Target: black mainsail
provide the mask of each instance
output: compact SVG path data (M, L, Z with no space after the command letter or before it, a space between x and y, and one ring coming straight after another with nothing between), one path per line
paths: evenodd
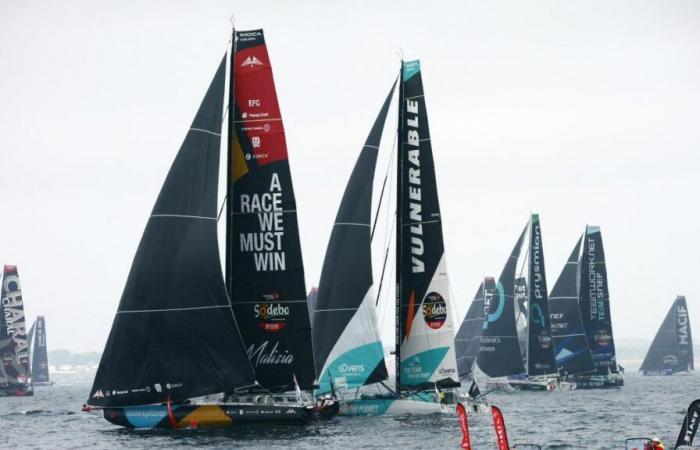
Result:
M686 301L685 296L678 295L656 334L639 370L645 375L667 375L694 370L694 362L692 337Z
M283 124L277 99L271 65L262 29L236 32L234 57L232 61L233 84L230 114L232 137L229 141L229 172L227 250L227 285L236 318L259 384L270 391L294 390L294 377L302 389L312 389L316 378L311 340L311 330L307 305L304 272L294 195Z
M88 401L91 406L123 406L182 401L195 397L232 390L254 383L254 376L232 314L221 269L217 239L217 195L220 151L220 139L226 71L225 57L220 64L162 187L136 253L102 357Z
M551 322L551 330L557 367L561 375L574 375L592 372L594 368L591 353L588 346L579 308L579 291L578 287L579 267L579 257L582 240L582 236L577 242L552 290L549 295L548 303Z
M472 371L479 349L481 333L482 332L485 318L484 313L485 295L489 285L491 287L490 291L492 296L495 280L491 277L487 277L480 285L461 325L455 337L455 350L457 358L458 373L460 380L468 380L473 378Z
M388 378L377 322L373 286L371 243L371 221L372 191L378 151L387 115L395 87L395 82L384 102L361 151L346 187L334 224L324 260L314 311L312 333L316 367L319 378L320 392L330 391L332 387L331 379L341 379L345 387L352 388L381 381Z
M48 367L48 358L46 340L46 335L45 320L44 316L38 316L35 322L32 326L32 339L30 344L31 354L31 378L32 384L48 384L50 381Z
M6 386L24 388L28 385L29 377L29 348L27 340L26 320L17 267L13 265L5 265L3 270L2 287L0 291L0 355L2 366L0 373L0 386Z
M582 319L597 376L618 372L611 320L608 282L602 238L600 228L596 226L587 226L583 246L583 253L581 258L579 304Z
M454 338L450 304L449 282L445 259L441 216L438 198L436 177L421 70L419 61L402 62L400 81L397 172L396 283L396 368L397 390L407 387L414 389L455 386L459 385L454 348Z
M528 257L528 277L527 290L528 294L527 335L527 372L529 376L553 374L557 372L554 350L552 343L550 316L549 311L541 226L538 214L531 214L530 237Z
M515 281L517 265L525 235L528 229L529 223L521 233L507 261L496 285L492 300L486 303L486 319L484 323L479 351L477 358L477 364L481 371L491 378L523 374L527 371L524 366L519 343L516 325L515 306Z

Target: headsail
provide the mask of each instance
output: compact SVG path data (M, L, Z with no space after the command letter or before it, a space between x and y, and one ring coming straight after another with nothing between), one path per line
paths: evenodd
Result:
M47 352L45 320L43 316L38 316L32 328L34 331L33 346L30 346L31 350L31 373L32 383L49 383L48 358Z
M582 238L579 238L549 296L548 304L551 322L551 329L555 353L556 363L560 373L566 375L572 375L592 372L594 368L581 318L578 293L579 260Z
M90 406L126 406L175 401L230 390L254 383L254 377L232 315L223 280L217 241L217 196L221 132L226 66L224 57L167 176L151 214L134 259L88 400Z
M320 392L331 391L330 377L338 380L335 384L353 388L383 380L388 377L377 320L373 287L371 252L371 214L373 181L379 145L394 89L395 83L387 96L361 151L345 190L334 224L325 257L319 285L312 330L316 367L319 378Z
M580 291L580 297L579 304L584 327L597 375L603 375L618 372L612 329L607 274L605 263L605 258L600 228L596 226L587 226L581 262Z
M458 373L460 380L464 380L472 378L472 368L478 352L481 334L484 322L484 311L485 285L495 285L493 278L489 277L486 280L482 281L463 321L455 337L455 347L457 359Z
M529 376L551 374L557 372L555 357L552 340L549 309L541 227L538 214L532 214L531 219L528 264L528 315L527 371Z
M0 294L0 356L5 375L0 380L0 385L13 385L18 386L27 385L29 376L29 349L27 339L26 320L17 267L13 265L5 265L3 270L2 287Z
M309 313L309 317L310 323L313 323L313 315L316 308L317 301L318 297L318 288L313 286L309 292L308 291L307 297L307 301Z
M449 284L446 265L436 179L421 72L419 60L402 63L399 108L399 131L397 213L397 363L397 387L409 386L414 388L433 385L454 386L459 384L456 364Z
M480 369L491 378L522 374L526 371L523 363L516 327L515 304L514 296L516 268L523 242L528 226L526 226L521 233L507 261L496 285L493 297L486 305L486 318L484 322L477 362Z
M236 49L233 64L233 112L228 115L233 120L230 144L230 171L227 258L227 284L236 318L258 381L262 387L275 391L294 389L294 376L302 389L311 389L316 378L314 364L302 258L295 202L283 124L276 94L271 65L262 30L236 32Z
M671 374L690 370L694 370L692 338L686 300L684 296L677 296L659 329L639 370L646 375L657 374Z

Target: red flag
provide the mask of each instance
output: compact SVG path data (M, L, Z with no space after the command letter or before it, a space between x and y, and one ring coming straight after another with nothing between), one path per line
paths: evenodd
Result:
M472 450L471 446L469 433L468 426L468 421L467 414L465 408L461 403L457 403L457 412L461 430L462 432L462 436L461 449L466 450Z
M498 447L499 450L510 450L509 446L508 441L504 419L501 410L495 406L492 406L491 409L494 427L496 435Z

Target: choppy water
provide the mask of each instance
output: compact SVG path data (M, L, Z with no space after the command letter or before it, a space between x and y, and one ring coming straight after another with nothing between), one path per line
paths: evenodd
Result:
M37 389L35 396L28 398L0 398L0 448L36 449L111 448L145 449L198 447L215 449L232 448L285 448L373 449L388 448L444 449L459 448L460 433L456 417L442 414L417 417L338 418L332 421L304 426L251 426L224 430L130 431L111 426L99 415L78 412L90 389L91 375L55 375L56 386ZM539 443L546 449L623 449L625 437L659 435L671 449L678 433L685 409L692 399L700 397L700 376L669 378L643 377L628 373L623 390L570 391L549 393L490 394L489 399L503 410L511 443ZM489 414L469 415L474 450L494 449L492 428Z

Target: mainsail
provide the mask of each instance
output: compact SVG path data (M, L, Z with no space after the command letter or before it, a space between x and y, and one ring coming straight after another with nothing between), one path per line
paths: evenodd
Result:
M492 277L487 277L480 285L463 321L459 328L455 338L455 348L459 379L464 380L472 378L472 368L478 352L484 321L485 285L494 285L495 283Z
M516 269L524 238L528 228L527 224L519 237L507 261L496 285L493 297L486 305L486 320L484 321L477 363L480 369L491 378L522 374L526 372L521 353L516 326L515 305L514 293Z
M530 235L528 262L528 306L527 327L528 331L527 346L527 372L529 376L556 373L557 369L552 341L549 310L541 227L538 214L531 214Z
M579 238L549 296L548 303L551 322L551 330L554 346L557 368L562 375L572 375L592 372L594 368L590 350L588 346L581 318L578 293L579 260L582 238Z
M227 285L236 318L259 384L270 391L294 390L294 377L302 389L312 389L316 377L314 364L302 258L294 194L283 125L274 83L271 65L262 30L236 32L235 56L232 60L233 85L230 115L232 135L229 144L230 180L228 194L227 267Z
M459 386L454 347L454 338L451 314L449 283L445 259L441 219L435 171L419 60L402 63L401 74L399 110L397 198L397 280L396 295L397 307L396 352L397 388L410 387L415 389L437 385L446 386Z
M596 374L601 375L618 372L611 320L608 283L604 252L600 228L596 226L587 226L583 246L583 253L581 259L579 304L582 320L593 359Z
M46 332L44 316L38 316L35 322L32 326L33 334L32 342L30 346L31 350L31 376L32 384L43 383L49 383L48 359L46 341Z
M29 376L29 348L27 340L26 320L17 267L13 265L5 265L3 270L2 287L0 293L0 354L4 375L0 375L0 385L7 385L22 386L27 385Z
M183 401L190 398L226 391L252 384L254 377L232 314L223 279L217 241L217 196L221 131L226 65L226 57L221 62L163 185L137 250L101 360L88 401L90 406L124 406Z
M684 296L677 296L660 327L640 368L641 372L646 375L661 374L671 374L694 370L692 338L686 300Z
M373 182L379 145L394 89L395 83L386 98L362 149L346 187L334 224L325 257L314 311L312 333L317 373L319 377L320 392L329 392L332 388L331 378L335 380L335 384L352 388L388 379L376 314L371 258L371 214Z

